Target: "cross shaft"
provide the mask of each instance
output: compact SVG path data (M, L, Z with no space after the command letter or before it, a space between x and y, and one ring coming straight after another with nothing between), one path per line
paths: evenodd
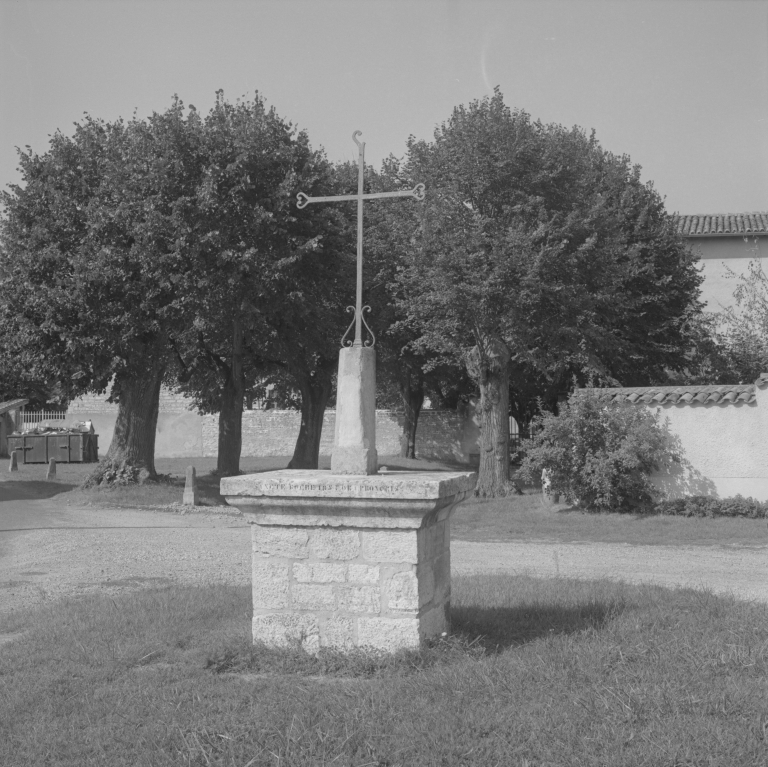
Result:
M355 337L352 346L363 346L362 337L363 311L371 308L362 306L363 240L363 200L410 196L423 201L425 193L424 184L418 184L410 190L364 194L364 158L365 142L358 141L357 136L361 135L361 131L355 131L352 137L358 147L358 187L357 194L330 196L310 197L302 192L297 193L297 207L302 210L308 203L332 202L357 200L357 267L356 302L355 307L347 307L354 312ZM343 344L349 328L342 339Z

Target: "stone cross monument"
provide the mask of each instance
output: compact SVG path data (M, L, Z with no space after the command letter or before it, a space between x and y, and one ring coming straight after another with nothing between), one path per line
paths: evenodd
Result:
M364 143L357 141L358 130L352 136L359 149L358 194L313 198L299 192L298 208L311 203L356 200L358 205L357 288L353 321L342 340L339 363L335 436L330 470L284 470L221 479L221 494L252 523L253 589L252 639L274 646L300 645L311 653L325 647L340 649L367 647L389 651L413 647L448 630L450 613L450 513L474 488L476 476L469 472L440 472L400 471L378 474L375 435L375 340L362 314L371 308L362 304L362 235L364 199L408 196L424 199L424 187L421 183L410 190L364 195ZM354 341L345 341L354 324ZM363 342L363 325L372 338Z
M375 339L362 314L371 308L362 304L363 276L363 200L409 196L422 201L425 195L424 184L418 184L410 190L364 194L364 159L365 143L357 140L361 132L355 131L352 137L358 147L358 190L356 195L309 197L301 192L297 196L300 209L311 203L357 200L357 242L356 305L346 309L354 312L354 318L342 340L343 348L339 358L334 446L331 459L331 472L338 474L358 474L371 475L377 473L377 455L375 447ZM372 339L362 343L362 324L364 324ZM353 325L355 330L354 341L345 341Z

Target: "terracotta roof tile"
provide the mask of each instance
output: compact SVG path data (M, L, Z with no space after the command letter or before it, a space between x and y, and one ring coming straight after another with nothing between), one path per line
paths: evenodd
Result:
M753 213L698 215L675 215L678 231L685 236L695 237L699 236L730 235L768 234L768 212L751 212Z
M602 399L611 402L626 401L632 403L655 404L674 404L683 405L701 403L725 405L737 402L754 403L756 386L768 386L768 374L762 374L755 384L723 385L679 386L596 388L591 390L598 393Z

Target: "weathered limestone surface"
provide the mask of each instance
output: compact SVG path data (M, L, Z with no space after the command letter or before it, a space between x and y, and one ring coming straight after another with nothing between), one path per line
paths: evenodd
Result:
M450 513L475 487L474 473L394 472L372 476L339 475L325 471L284 471L222 479L221 491L229 503L239 508L253 525L253 638L274 646L297 644L312 653L325 646L344 649L360 646L390 651L416 647L425 639L448 630L450 599Z
M185 488L183 493L182 504L196 506L198 501L196 475L196 470L194 466L191 465L187 467L186 472Z
M337 383L337 406L334 442L331 460L331 471L336 474L373 475L377 470L375 389L375 352L372 347L352 346L340 350Z

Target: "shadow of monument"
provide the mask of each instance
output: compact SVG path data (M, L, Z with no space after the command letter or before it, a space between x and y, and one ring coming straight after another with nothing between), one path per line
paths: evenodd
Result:
M0 484L0 503L14 501L26 501L42 499L48 499L75 489L77 485L73 483L56 482L43 480L35 481L3 480Z
M471 638L482 637L480 642L487 652L497 652L513 646L519 646L540 638L574 633L589 629L598 629L623 611L623 605L613 600L602 602L590 601L574 607L558 606L546 606L534 603L510 607L487 608L471 607L451 607L451 632L461 634Z

